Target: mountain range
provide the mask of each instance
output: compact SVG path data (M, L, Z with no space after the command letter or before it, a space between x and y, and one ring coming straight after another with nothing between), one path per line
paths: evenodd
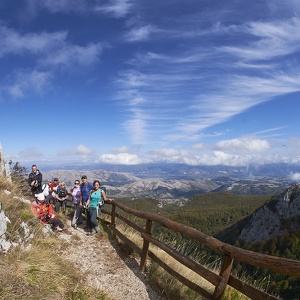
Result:
M98 168L85 166L80 168L75 167L68 169L65 167L62 169L42 171L44 181L51 180L55 177L58 177L60 181L64 181L68 187L72 186L75 179L80 179L82 175L86 175L89 181L100 180L102 185L106 187L110 197L123 198L147 198L156 199L162 202L175 203L182 205L196 194L201 194L209 192L225 192L237 194L274 194L281 191L295 182L290 178L293 173L300 172L300 166L291 166L283 164L274 164L261 166L243 167L213 166L193 166L174 164L163 165L140 165L134 166L112 165L103 165Z

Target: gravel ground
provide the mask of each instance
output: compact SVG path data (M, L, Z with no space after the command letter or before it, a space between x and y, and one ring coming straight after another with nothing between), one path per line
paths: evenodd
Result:
M86 273L85 279L87 284L91 286L95 286L106 292L111 299L115 300L119 299L126 300L144 300L148 299L155 300L167 300L150 287L146 275L139 271L139 261L127 254L117 245L117 241L109 239L106 234L99 233L88 237L82 227L77 229L71 229L72 237L61 233L60 237L72 243L67 250L66 257L71 261L81 270Z

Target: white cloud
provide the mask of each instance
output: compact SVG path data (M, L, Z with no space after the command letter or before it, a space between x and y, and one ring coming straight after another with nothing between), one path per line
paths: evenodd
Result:
M263 22L252 22L248 24L248 33L257 38L256 41L249 42L248 45L239 47L233 46L225 46L220 48L222 50L247 60L270 59L278 56L282 56L290 54L300 49L300 33L298 29L300 25L300 19L295 17L288 21L280 21L271 23Z
M27 4L27 9L32 16L34 16L38 15L39 11L39 10L44 9L48 10L51 13L56 13L60 12L62 13L79 12L83 12L87 10L88 9L87 2L88 1L82 0L26 0Z
M144 163L146 163L147 162L140 157L138 155L126 153L120 153L118 154L106 154L100 155L97 161L95 162L114 164L133 165Z
M136 111L132 113L131 118L131 119L124 122L122 126L126 131L131 133L131 139L134 144L138 144L144 140L146 135L145 121L145 117L144 117L137 111Z
M81 144L73 148L59 151L57 154L58 158L62 157L67 157L72 158L72 157L76 158L77 157L81 157L79 158L86 161L92 159L95 153L95 150L91 149L86 146L82 144Z
M233 152L242 153L257 153L264 152L270 149L271 145L269 141L259 139L259 138L251 136L246 136L238 138L229 140L227 140L220 141L216 144L216 148L222 150Z
M0 27L0 57L6 55L12 54L17 55L22 55L31 54L33 59L35 59L41 65L56 65L73 67L78 65L85 66L96 63L102 53L103 48L107 46L107 45L99 43L91 43L85 46L74 45L67 42L68 35L66 31L55 32L51 33L44 32L40 33L33 33L21 34L14 30L6 27Z
M131 0L110 0L109 3L109 4L104 5L100 5L95 8L95 11L101 12L106 14L111 15L117 18L121 18L126 16L129 13L132 6L133 1Z
M125 39L128 41L132 42L145 40L149 39L150 35L154 32L155 32L155 28L153 26L149 25L144 25L146 26L141 26L137 28L132 29L125 35Z
M297 182L300 182L300 173L291 173L290 175L290 179Z
M32 33L22 34L12 29L2 26L0 28L0 57L9 54L16 54L21 55L29 53L32 54L42 54L45 52L51 51L60 45L64 42L67 36L67 32L63 31L51 33L44 32L38 33Z
M50 52L44 57L40 61L41 64L46 65L53 65L73 67L76 66L85 66L90 65L96 63L100 56L102 52L103 48L103 44L97 43L99 44L90 44L83 47L81 46L64 44L54 52Z
M84 145L80 144L81 145L78 145L75 149L74 153L77 154L82 155L80 154L89 155L94 153L94 150L90 149Z
M127 89L130 88L135 88L145 86L150 84L147 83L147 79L148 77L144 74L143 73L132 70L127 70L129 71L122 72L119 74L119 78L116 81L116 83L120 84L126 89L126 93L128 93Z
M8 95L13 98L21 98L26 97L27 93L32 92L42 95L48 88L51 84L52 76L50 72L30 71L27 72L23 70L14 73L10 77L6 79L6 81L2 83L2 87L0 87L0 95Z

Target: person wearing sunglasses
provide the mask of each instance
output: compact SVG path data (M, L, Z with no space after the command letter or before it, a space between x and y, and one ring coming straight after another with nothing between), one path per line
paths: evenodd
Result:
M88 230L87 234L89 235L93 235L99 232L99 225L97 219L98 214L99 216L99 212L100 208L99 205L103 205L104 202L112 203L113 199L108 199L104 191L104 190L101 189L99 180L95 180L93 183L93 188L90 192L90 194L86 204L87 206L87 224Z
M74 212L73 218L71 222L71 226L76 229L78 224L82 224L83 223L82 214L82 206L80 206L81 191L80 182L79 180L75 180L74 185L75 186L71 188L70 193L72 197L72 201L74 206L75 211Z

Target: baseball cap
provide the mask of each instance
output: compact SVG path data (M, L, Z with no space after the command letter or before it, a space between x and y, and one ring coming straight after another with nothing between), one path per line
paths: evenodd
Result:
M83 179L87 179L87 177L88 176L84 175L80 178Z

